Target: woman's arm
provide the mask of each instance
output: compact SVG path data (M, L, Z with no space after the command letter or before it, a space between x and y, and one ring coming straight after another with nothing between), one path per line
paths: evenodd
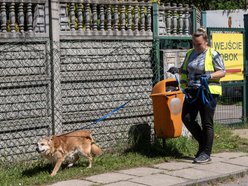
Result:
M225 76L226 72L225 70L219 70L217 71L216 71L210 74L211 75L211 79L219 79Z

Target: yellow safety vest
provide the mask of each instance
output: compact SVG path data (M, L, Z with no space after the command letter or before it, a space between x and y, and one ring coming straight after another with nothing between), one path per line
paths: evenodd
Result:
M187 53L185 59L183 63L182 70L180 78L181 87L185 89L187 86L188 79L187 76L187 70L188 60L190 55L193 51L193 49L190 49ZM214 71L213 61L212 54L214 49L210 48L208 48L206 52L205 61L205 73L213 73ZM208 82L209 89L211 93L211 94L215 94L222 95L222 88L220 84L220 79L209 79Z

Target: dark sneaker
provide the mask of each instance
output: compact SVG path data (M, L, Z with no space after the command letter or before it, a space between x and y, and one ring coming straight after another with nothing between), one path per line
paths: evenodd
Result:
M204 153L204 149L203 145L200 145L199 143L199 147L197 153L195 154L195 158L199 156L203 151Z
M203 153L199 153L201 154L193 160L193 163L205 163L211 161L211 159L209 155L204 152L201 152Z
M196 158L204 151L201 150L197 150L199 151L195 154L195 158Z

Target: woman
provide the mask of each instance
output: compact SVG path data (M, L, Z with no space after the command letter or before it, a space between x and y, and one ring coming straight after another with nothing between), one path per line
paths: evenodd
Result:
M211 154L214 137L214 132L213 121L216 104L218 96L221 95L222 91L219 79L225 76L225 69L223 60L218 52L208 46L208 37L206 32L203 28L199 28L192 36L193 48L188 51L184 61L181 68L172 67L167 71L173 73L171 74L179 73L181 74L180 78L181 86L184 90L185 94L185 100L183 105L182 116L182 120L187 129L191 132L192 136L196 139L199 145L198 151L192 163L203 163L211 161ZM205 88L204 93L207 94L212 94L208 96L209 102L207 103L203 101L202 96L200 96L199 89L202 88L202 82L205 79L208 83L209 91L208 92ZM200 113L201 121L201 126L196 120L198 113Z

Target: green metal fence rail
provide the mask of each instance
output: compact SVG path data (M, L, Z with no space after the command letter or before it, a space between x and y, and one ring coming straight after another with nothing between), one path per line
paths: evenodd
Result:
M243 59L245 59L244 64L245 73L244 74L245 78L244 76L245 82L245 88L244 92L245 90L244 97L247 98L248 98L248 53L247 49L248 51L248 45L247 47L248 43L248 14L244 15L244 44L245 42L244 49L244 54L245 58ZM247 122L248 114L248 99L245 99L244 106L245 110L244 115L245 122Z

